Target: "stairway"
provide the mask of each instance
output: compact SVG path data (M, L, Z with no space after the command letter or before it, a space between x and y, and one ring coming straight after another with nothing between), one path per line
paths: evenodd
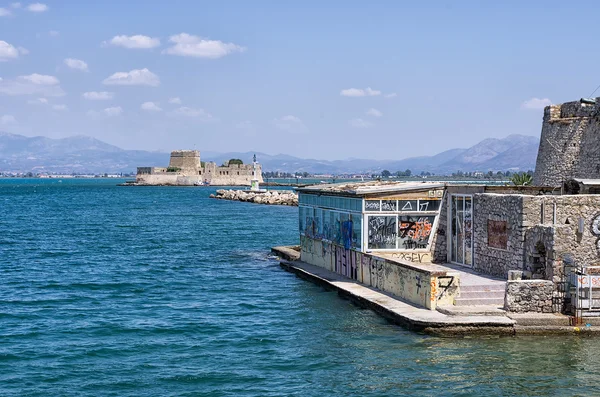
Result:
M487 305L504 306L505 289L505 282L499 282L497 281L493 283L482 285L461 285L460 290L460 296L455 299L454 306L476 306Z

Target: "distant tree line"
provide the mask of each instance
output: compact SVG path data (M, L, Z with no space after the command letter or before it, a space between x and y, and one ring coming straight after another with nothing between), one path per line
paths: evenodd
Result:
M396 172L392 174L388 169L384 170L379 174L373 174L370 176L374 179L375 179L379 177L385 178L389 178L393 176L398 177L408 177L412 176L412 172L409 168L404 171L396 171ZM425 173L420 174L425 176ZM427 173L427 175L432 175L429 173Z
M514 173L510 171L496 171L498 172L488 171L487 173L481 172L464 172L459 170L459 171L452 173L452 177L457 178L472 178L479 179L483 178L490 179L510 179L514 175L526 175L533 176L533 171L529 170L525 172L518 172Z

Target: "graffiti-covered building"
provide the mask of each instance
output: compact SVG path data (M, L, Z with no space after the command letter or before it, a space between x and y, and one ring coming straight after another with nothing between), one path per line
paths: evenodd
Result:
M440 305L454 304L467 296L460 289L460 277L444 264L459 265L482 274L506 279L516 272L519 279L536 280L535 284L519 284L519 288L535 285L538 290L522 292L542 298L531 307L519 303L517 310L551 312L564 310L565 281L568 276L566 268L574 263L600 266L600 195L565 195L555 188L504 186L465 185L440 183L366 182L318 186L299 189L299 219L302 261L319 266L383 290L422 306L433 309ZM503 306L504 291L500 297L483 297L483 302Z

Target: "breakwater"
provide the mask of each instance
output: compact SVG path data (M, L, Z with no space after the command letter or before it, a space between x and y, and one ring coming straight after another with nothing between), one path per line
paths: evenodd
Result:
M262 191L257 192L246 190L234 190L218 189L215 194L211 194L210 198L254 203L258 204L277 205L298 206L298 196L294 191L284 190Z

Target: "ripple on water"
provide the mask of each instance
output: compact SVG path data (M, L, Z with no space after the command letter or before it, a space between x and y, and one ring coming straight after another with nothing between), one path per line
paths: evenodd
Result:
M277 396L520 395L590 395L599 381L600 361L594 353L600 346L594 338L436 338L413 333L389 324L368 310L362 310L320 288L286 273L268 255L269 246L297 243L297 208L265 206L209 200L210 188L117 188L112 181L41 181L0 179L0 200L2 207L0 242L0 394L10 396L32 395L131 396L143 395Z

